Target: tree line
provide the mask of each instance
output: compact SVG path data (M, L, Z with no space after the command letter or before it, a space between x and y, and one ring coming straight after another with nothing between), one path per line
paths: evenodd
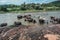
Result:
M30 10L45 10L43 9L50 10L60 10L60 1L57 1L53 2L45 4L44 3L42 4L36 3L38 4L33 3L27 4L24 2L23 4L19 5L15 5L11 4L7 5L0 5L0 11L8 12L9 11L19 11L23 10L21 11Z

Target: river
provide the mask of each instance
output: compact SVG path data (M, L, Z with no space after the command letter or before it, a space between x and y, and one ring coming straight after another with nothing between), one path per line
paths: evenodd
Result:
M33 15L31 16L37 18L37 16L40 16L46 18L48 20L50 20L50 16L60 17L60 11L49 11L47 12L42 12L30 13L4 13L2 14L1 12L0 17L0 24L3 23L8 23L8 25L11 25L15 22L13 21L17 21L17 15L22 15L29 14Z

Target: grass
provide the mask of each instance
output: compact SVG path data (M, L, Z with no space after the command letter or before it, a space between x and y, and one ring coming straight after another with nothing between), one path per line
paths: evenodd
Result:
M25 11L20 11L18 12L25 13L36 12L40 12L42 10L27 10Z
M60 11L60 10L28 10L22 11L24 10L20 10L18 11L14 11L4 12L0 11L0 14L11 13L31 13L40 12L51 11Z
M51 11L60 11L60 10L27 10L23 11L21 10L19 11L13 11L11 12L18 13L33 13L40 12Z

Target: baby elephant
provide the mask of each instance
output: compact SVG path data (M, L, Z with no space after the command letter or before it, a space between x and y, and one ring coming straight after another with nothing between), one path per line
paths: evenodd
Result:
M1 24L0 25L2 27L7 26L7 23L3 23Z
M22 15L18 15L17 17L18 19L22 19L24 17Z
M23 24L20 22L14 22L15 27L16 26L19 26Z
M35 25L36 21L36 20L31 18L29 19L25 19L25 21L28 21L30 23L34 23Z
M45 22L45 20L41 19L39 19L39 23L41 24L44 24Z

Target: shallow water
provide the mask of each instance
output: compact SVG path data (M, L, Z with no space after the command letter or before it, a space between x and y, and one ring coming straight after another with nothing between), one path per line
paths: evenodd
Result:
M8 25L12 25L14 22L15 21L19 21L17 19L17 15L21 15L30 14L32 15L32 17L37 19L38 15L39 16L46 18L46 20L50 20L50 16L60 17L60 11L50 11L46 12L42 12L30 13L12 13L0 14L0 24L3 23L8 23Z

